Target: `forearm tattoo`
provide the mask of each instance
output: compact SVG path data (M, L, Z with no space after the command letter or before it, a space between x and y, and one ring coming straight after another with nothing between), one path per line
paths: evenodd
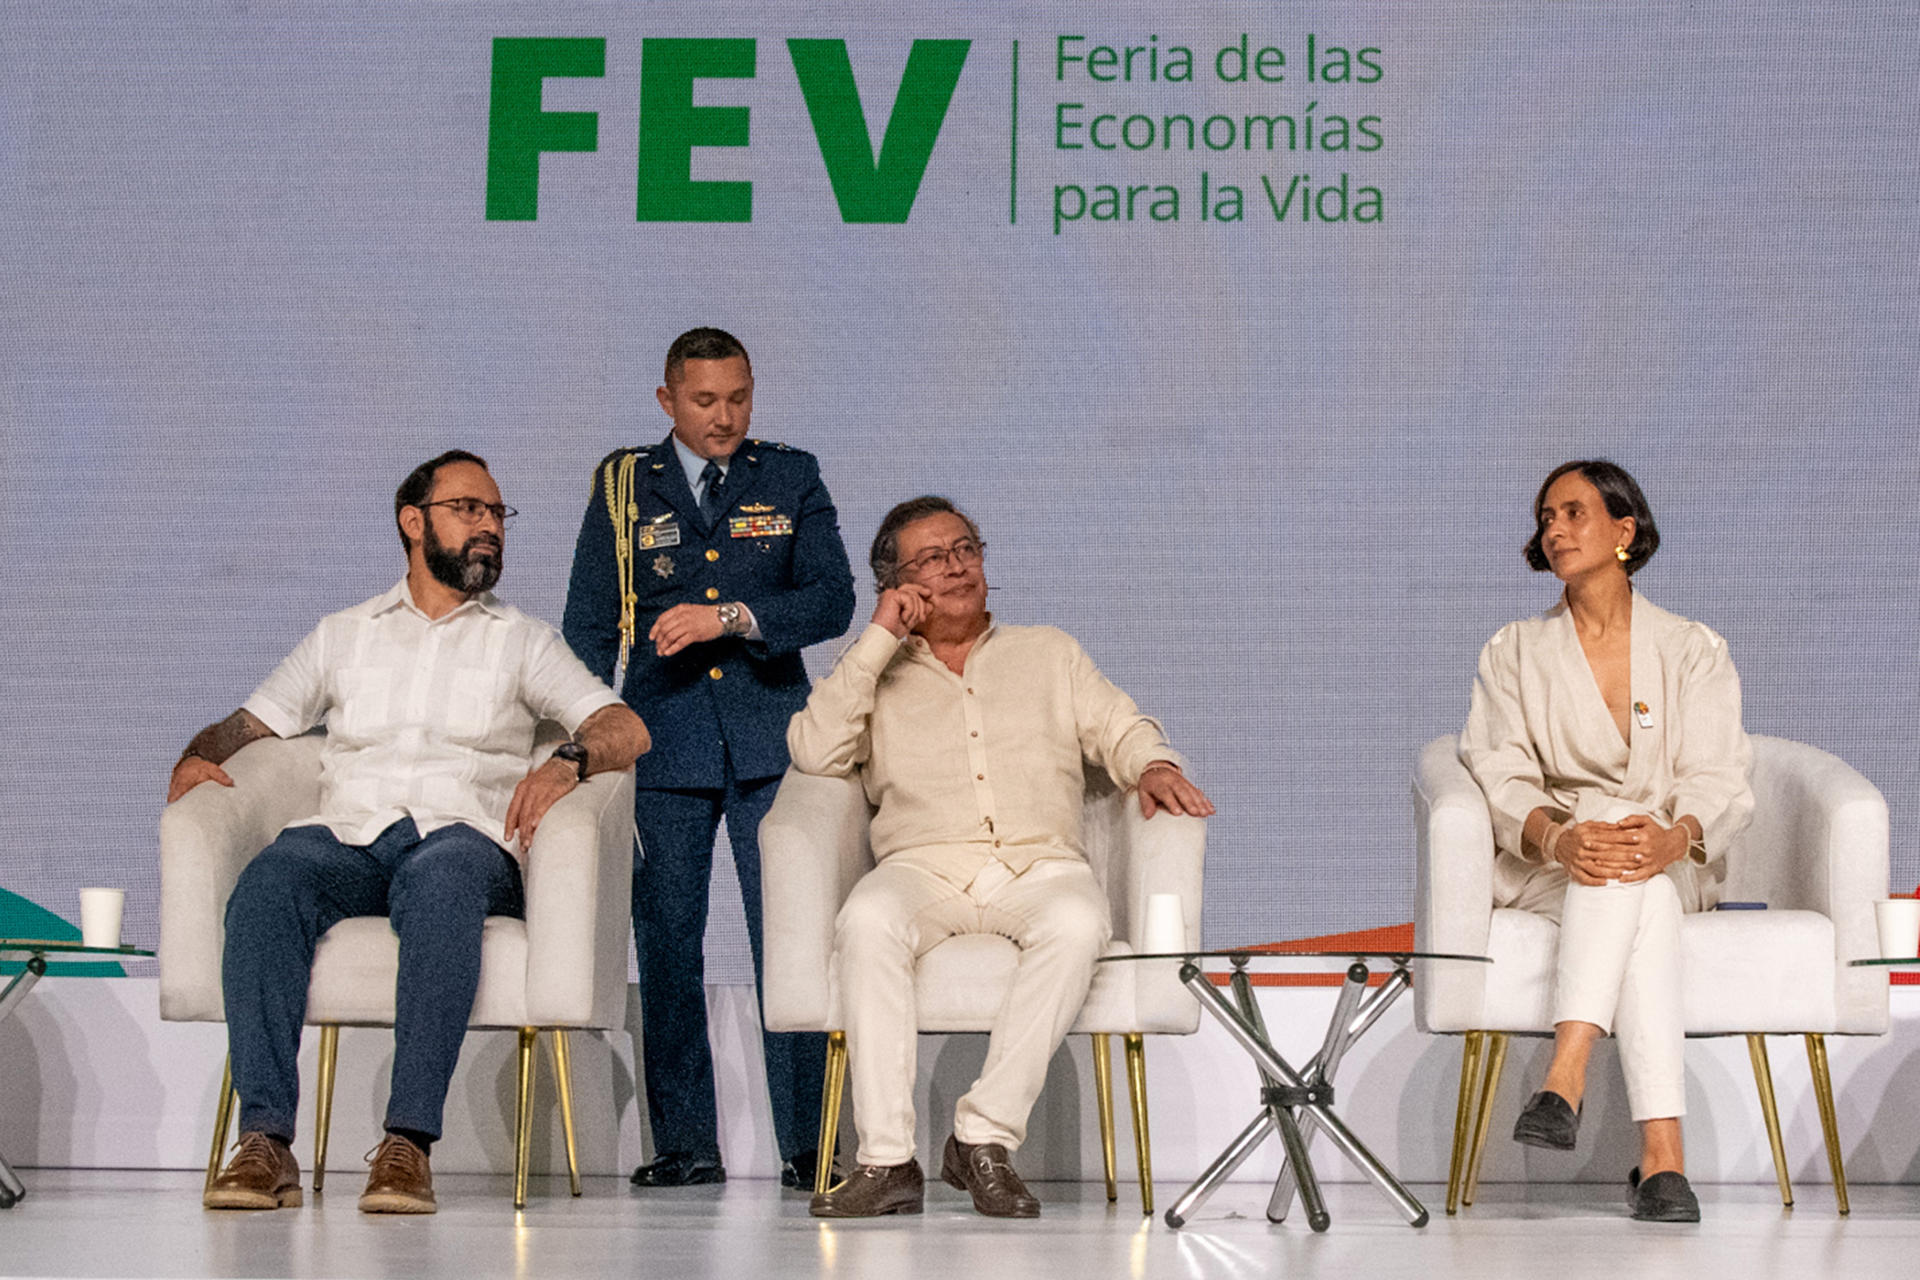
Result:
M200 731L186 747L181 758L200 758L216 765L222 764L246 745L261 738L274 736L272 730L250 713L242 708L223 720Z

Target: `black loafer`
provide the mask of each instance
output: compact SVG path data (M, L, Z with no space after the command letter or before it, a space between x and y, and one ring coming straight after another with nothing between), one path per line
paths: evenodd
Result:
M1637 1166L1629 1174L1631 1217L1639 1221L1678 1223L1698 1223L1701 1219L1699 1203L1684 1174L1672 1171L1656 1173L1643 1181Z
M681 1187L725 1183L725 1170L718 1156L675 1153L658 1156L654 1162L637 1167L629 1179L633 1186L655 1188Z
M1533 1095L1517 1119L1512 1136L1515 1141L1535 1147L1564 1151L1574 1151L1579 1125L1579 1113L1559 1094L1548 1091L1540 1091Z

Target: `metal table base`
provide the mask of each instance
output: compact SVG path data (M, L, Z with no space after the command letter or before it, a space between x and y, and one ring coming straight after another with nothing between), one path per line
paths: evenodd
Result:
M1203 1204L1268 1137L1278 1132L1286 1153L1267 1206L1267 1217L1276 1224L1285 1221L1297 1191L1312 1231L1324 1232L1331 1222L1310 1156L1309 1142L1323 1130L1339 1151L1361 1170L1415 1228L1426 1225L1428 1213L1334 1112L1333 1075L1347 1050L1411 984L1405 960L1396 956L1393 972L1371 996L1365 993L1371 970L1358 958L1349 966L1319 1052L1298 1072L1273 1048L1246 969L1248 956L1231 957L1233 1002L1224 997L1191 958L1183 962L1179 978L1254 1061L1262 1077L1260 1111L1164 1215L1169 1227L1181 1228Z
M0 1025L4 1023L46 971L46 960L35 954L25 961L23 971L14 977L0 992ZM4 1157L0 1154L0 1210L11 1208L26 1196L26 1188Z

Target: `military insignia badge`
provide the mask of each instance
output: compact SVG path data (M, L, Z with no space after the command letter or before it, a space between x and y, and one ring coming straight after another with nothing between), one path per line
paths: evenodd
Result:
M743 504L739 509L745 515L759 515L773 513L776 509L772 504Z
M734 539L762 538L793 535L793 525L791 517L767 514L742 516L730 518L728 523L730 535Z
M680 544L682 537L681 527L673 519L672 513L665 513L650 523L637 529L633 535L639 548L646 549L672 547Z
M652 563L653 571L662 579L671 577L674 571L674 563L671 557L663 553L656 557Z

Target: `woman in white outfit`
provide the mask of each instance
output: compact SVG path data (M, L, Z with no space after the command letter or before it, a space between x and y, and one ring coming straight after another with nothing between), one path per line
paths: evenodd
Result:
M1680 1118L1685 1112L1679 933L1682 913L1709 909L1721 896L1727 845L1751 817L1750 748L1742 727L1738 677L1722 638L1707 627L1663 610L1632 589L1630 578L1656 551L1660 539L1644 496L1629 473L1607 461L1574 461L1553 470L1539 492L1527 562L1566 584L1561 600L1544 614L1504 626L1483 648L1459 754L1487 796L1495 831L1494 905L1532 910L1561 924L1554 993L1555 1053L1545 1079L1516 1124L1514 1139L1536 1146L1573 1149L1591 1046L1611 1030L1618 1040L1631 1113L1642 1129L1642 1161L1630 1179L1634 1217L1660 1221L1699 1221L1698 1203L1685 1177Z

